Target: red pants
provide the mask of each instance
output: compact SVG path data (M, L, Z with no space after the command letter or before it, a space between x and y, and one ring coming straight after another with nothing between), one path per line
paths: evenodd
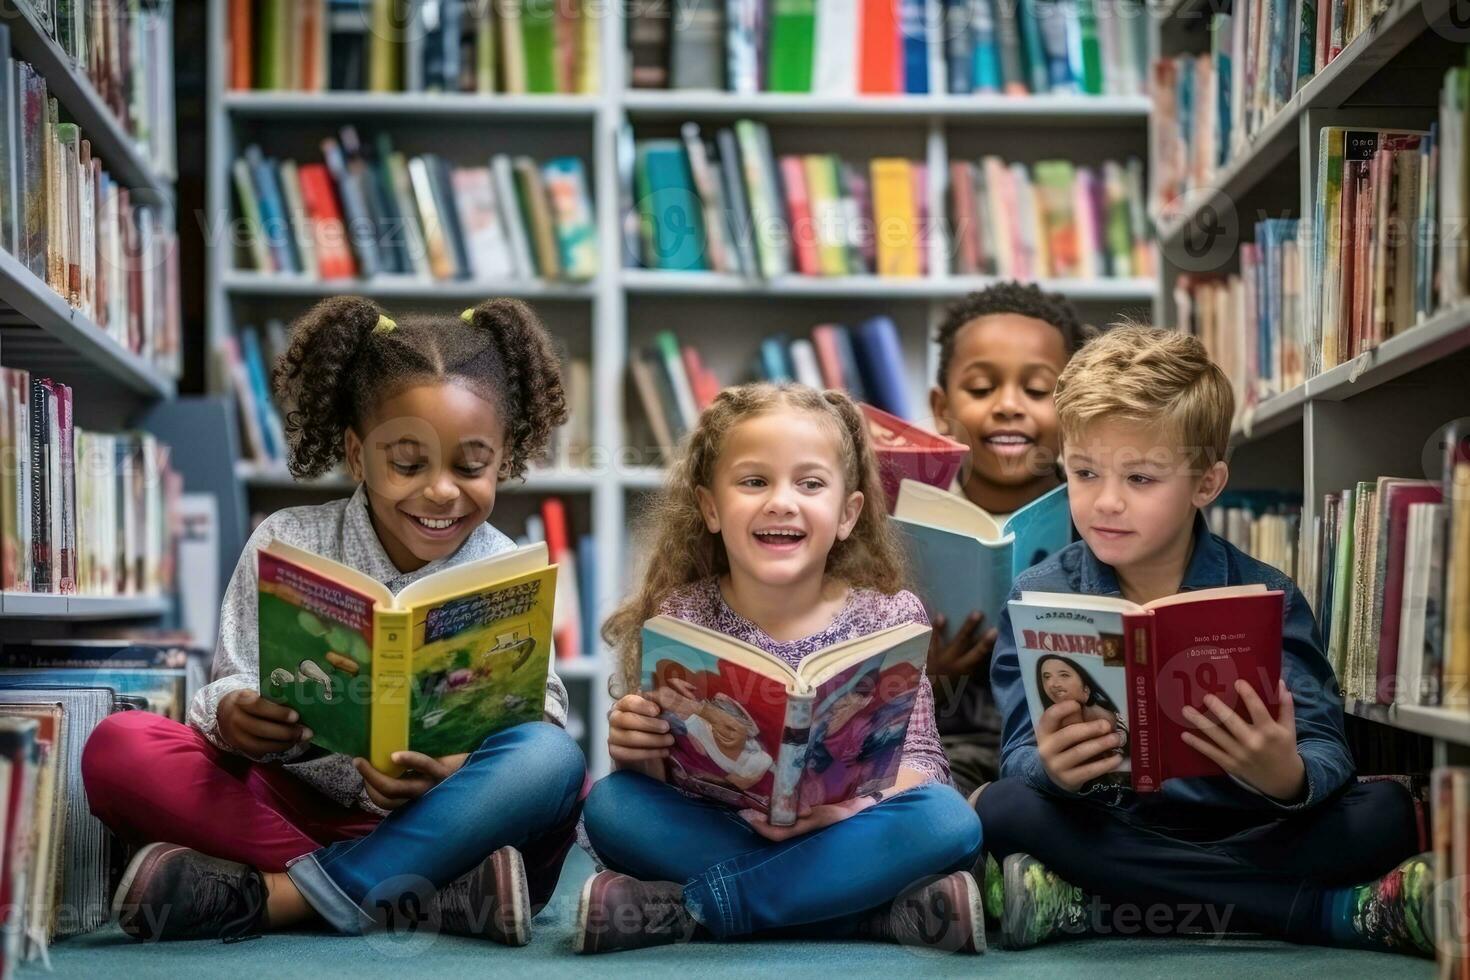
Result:
M90 808L97 817L123 839L134 844L165 840L266 871L282 871L290 860L334 842L365 836L373 831L381 819L356 808L346 809L277 765L260 763L217 749L192 727L143 711L125 711L107 717L83 748L82 771ZM523 849L533 909L547 901L575 835L577 812Z

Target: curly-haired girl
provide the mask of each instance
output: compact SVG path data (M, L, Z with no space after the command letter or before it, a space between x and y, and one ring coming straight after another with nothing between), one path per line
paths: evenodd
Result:
M393 757L407 772L392 778L367 762L313 748L296 712L260 696L258 685L257 551L273 538L347 564L398 591L428 574L513 547L510 539L487 523L500 480L520 476L566 415L556 356L547 333L528 306L512 300L488 300L458 316L414 316L397 323L367 299L340 297L322 301L298 322L273 378L286 414L292 474L314 477L344 462L358 485L351 499L278 511L263 522L244 548L224 598L212 682L195 696L186 726L138 711L114 716L101 725L86 746L82 767L92 810L124 838L147 845L134 856L113 902L124 931L138 939L237 937L319 918L343 933L358 933L388 918L423 920L433 927L519 945L528 941L530 916L548 899L573 835L585 763L565 730L566 694L554 672L548 678L544 720L491 734L470 754L438 758L402 751Z
M830 644L910 621L928 623L918 599L904 590L902 554L883 508L876 463L862 415L846 395L794 385L754 384L727 389L704 412L651 517L653 559L636 594L609 619L603 636L618 651L620 698L610 715L608 747L616 770L594 787L586 803L585 823L590 841L608 867L583 886L578 947L584 953L636 948L707 935L720 939L795 927L826 938L857 935L972 952L985 948L978 890L969 872L982 843L978 821L952 787L934 726L932 692L924 679L913 709L898 780L890 791L804 811L792 827L774 827L760 814L685 795L664 780L672 737L655 701L637 692L640 625L652 615L670 614L743 640L791 666Z

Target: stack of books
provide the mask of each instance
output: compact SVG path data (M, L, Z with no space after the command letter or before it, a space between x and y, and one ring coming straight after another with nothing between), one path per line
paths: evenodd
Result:
M229 79L234 90L509 93L592 94L600 87L600 32L604 15L582 0L320 0L229 0Z
M846 390L856 401L868 403L900 419L911 418L911 396L904 373L904 359L896 324L887 316L875 316L853 329L836 323L813 326L810 338L794 338L784 333L765 337L754 351L749 370L735 381L799 382L814 388ZM660 331L651 345L630 355L630 371L657 448L666 463L671 461L674 447L696 426L700 413L715 399L724 384L705 364L697 347L681 343L673 331Z
M7 28L0 24L0 129L6 147L0 151L0 245L72 306L126 349L133 351L169 375L178 375L181 357L177 236L166 218L166 208L119 184L92 152L92 143L75 123L63 122L58 100L48 95L46 82L30 64L10 57Z
M73 420L73 393L69 386L22 371L0 368L0 486L0 551L4 551L0 590L102 596L159 596L172 592L174 580L173 516L177 511L183 481L169 463L169 450L148 433L105 434L76 429Z
M900 158L874 158L865 165L844 161L831 154L776 155L766 125L741 119L709 143L694 122L682 126L682 139L634 140L626 128L619 153L625 261L658 270L727 272L749 277L773 278L793 273L809 276L869 275L919 278L928 271L928 170L924 163Z
M806 93L830 97L881 94L978 93L1132 95L1144 92L1147 55L1146 17L1142 5L1131 0L903 0L887 4L854 0L737 0L723 5L701 0L640 4L628 17L629 83L635 88L716 90L745 94L761 92ZM929 30L943 16L943 33Z
M1123 163L1107 161L1097 168L1059 160L1006 164L997 156L985 156L978 163L951 161L949 181L954 273L1024 279L1055 277L1088 279L1153 275L1154 263L1151 227L1146 215L1142 162L1134 157Z
M362 144L353 126L321 141L324 163L269 159L255 144L233 163L234 186L247 229L248 265L259 272L304 275L322 280L399 274L425 280L504 279L588 280L596 274L598 260L597 240L586 168L578 157L561 157L539 164L528 157L496 154L484 165L455 167L437 153L405 158L386 133L379 133L372 148Z
M172 178L176 168L172 9L167 5L121 0L96 0L86 3L68 3L51 0L16 0L16 6L55 40L77 72L86 77L124 131L134 139L142 155L159 174ZM10 52L8 28L0 28L5 32L0 50Z
M1226 276L1190 274L1181 275L1175 281L1175 300L1179 324L1199 338L1230 380L1235 393L1237 416L1244 414L1268 398L1301 385L1308 374L1309 334L1304 306L1302 251L1297 242L1299 223L1296 219L1266 219L1255 224L1255 241L1240 245L1240 273Z

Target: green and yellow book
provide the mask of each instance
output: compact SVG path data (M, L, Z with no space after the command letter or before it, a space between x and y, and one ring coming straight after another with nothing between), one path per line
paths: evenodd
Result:
M313 733L313 743L326 750L365 758L382 771L395 775L403 769L391 761L391 753L407 749L435 757L471 751L488 735L519 723L541 719L552 648L552 621L557 566L548 564L546 546L539 543L440 571L411 584L395 596L379 582L347 566L275 540L258 552L260 692L295 709Z

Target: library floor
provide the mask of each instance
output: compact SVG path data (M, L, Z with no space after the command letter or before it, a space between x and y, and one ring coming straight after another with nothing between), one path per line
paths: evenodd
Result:
M1345 951L1242 938L1219 941L1101 938L1058 943L1019 953L994 949L982 958L918 954L895 946L853 942L793 942L703 943L587 958L570 954L570 936L580 886L591 869L590 860L574 849L553 902L536 920L532 944L519 950L457 937L418 937L416 941L367 940L308 933L277 934L242 943L194 942L151 945L132 944L113 928L58 944L52 951L53 978L124 976L133 979L263 975L278 980L350 975L355 980L404 980L413 976L470 977L501 969L522 978L582 977L695 978L786 974L798 966L805 975L849 978L925 976L1055 977L1119 977L1240 976L1280 978L1371 975L1377 980L1428 980L1434 969L1428 961L1383 954ZM23 972L44 977L41 970L27 967Z

